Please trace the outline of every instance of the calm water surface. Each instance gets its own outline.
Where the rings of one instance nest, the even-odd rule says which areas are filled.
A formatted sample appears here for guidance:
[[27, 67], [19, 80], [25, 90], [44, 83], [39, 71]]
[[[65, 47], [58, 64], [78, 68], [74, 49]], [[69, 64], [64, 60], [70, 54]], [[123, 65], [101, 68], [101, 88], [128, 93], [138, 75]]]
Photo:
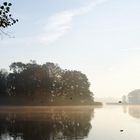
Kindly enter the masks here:
[[[140, 140], [140, 106], [105, 106], [101, 108], [85, 107], [53, 107], [49, 108], [43, 107], [44, 108], [39, 107], [35, 108], [0, 108], [0, 140]], [[121, 129], [124, 132], [120, 132]]]

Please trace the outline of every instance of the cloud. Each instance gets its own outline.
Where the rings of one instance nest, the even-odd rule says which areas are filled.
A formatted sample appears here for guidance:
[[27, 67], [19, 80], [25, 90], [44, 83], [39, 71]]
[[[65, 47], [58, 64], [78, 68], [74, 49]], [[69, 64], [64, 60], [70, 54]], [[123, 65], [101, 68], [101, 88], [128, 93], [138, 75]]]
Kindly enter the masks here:
[[129, 52], [136, 51], [140, 51], [140, 47], [128, 47], [130, 48], [125, 48], [120, 51]]
[[50, 17], [49, 18], [47, 23], [44, 28], [44, 32], [41, 36], [40, 34], [39, 41], [42, 43], [47, 45], [53, 42], [54, 42], [63, 36], [69, 31], [72, 29], [73, 19], [78, 16], [82, 16], [82, 15], [86, 14], [92, 10], [93, 8], [94, 7], [107, 1], [108, 0], [92, 0], [90, 3], [85, 6], [81, 7], [77, 9], [62, 11], [53, 15]]
[[41, 36], [41, 41], [47, 44], [55, 41], [62, 36], [71, 29], [72, 25], [70, 24], [72, 24], [73, 16], [74, 16], [72, 12], [68, 11], [64, 11], [59, 13], [58, 13], [49, 18], [48, 22], [45, 26], [44, 31], [45, 29], [45, 33]]

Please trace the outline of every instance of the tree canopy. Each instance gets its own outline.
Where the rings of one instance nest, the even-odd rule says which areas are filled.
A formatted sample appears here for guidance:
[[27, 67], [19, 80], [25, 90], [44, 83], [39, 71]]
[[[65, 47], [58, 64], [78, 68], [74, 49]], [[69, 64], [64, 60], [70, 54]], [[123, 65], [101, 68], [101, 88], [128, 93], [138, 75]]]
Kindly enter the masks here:
[[61, 68], [56, 64], [48, 62], [44, 64], [41, 65], [36, 63], [35, 61], [28, 62], [30, 63], [15, 62], [10, 65], [10, 69], [11, 71], [12, 72], [8, 73], [5, 71], [0, 71], [0, 94], [1, 96], [16, 97], [31, 99], [35, 101], [41, 102], [45, 104], [47, 101], [48, 105], [50, 103], [57, 103], [58, 104], [62, 102], [65, 104], [92, 104], [93, 102], [93, 93], [89, 90], [90, 84], [86, 76], [86, 75], [79, 71], [71, 70], [65, 70]]

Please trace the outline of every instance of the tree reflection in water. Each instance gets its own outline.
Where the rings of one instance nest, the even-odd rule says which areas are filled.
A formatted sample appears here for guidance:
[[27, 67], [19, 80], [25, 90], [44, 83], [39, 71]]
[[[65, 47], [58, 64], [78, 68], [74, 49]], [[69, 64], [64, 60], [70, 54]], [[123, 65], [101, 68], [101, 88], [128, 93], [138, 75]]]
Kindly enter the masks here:
[[135, 118], [136, 118], [140, 119], [140, 106], [138, 105], [135, 106], [134, 104], [133, 106], [130, 106], [128, 107], [128, 111], [129, 115]]
[[77, 108], [63, 108], [59, 109], [51, 109], [50, 111], [44, 112], [26, 112], [26, 111], [18, 113], [17, 112], [13, 113], [7, 112], [0, 113], [0, 140], [58, 140], [56, 139], [63, 140], [74, 140], [83, 139], [88, 136], [88, 134], [91, 128], [91, 126], [90, 122], [93, 116], [94, 110], [93, 108], [81, 108], [83, 109]]

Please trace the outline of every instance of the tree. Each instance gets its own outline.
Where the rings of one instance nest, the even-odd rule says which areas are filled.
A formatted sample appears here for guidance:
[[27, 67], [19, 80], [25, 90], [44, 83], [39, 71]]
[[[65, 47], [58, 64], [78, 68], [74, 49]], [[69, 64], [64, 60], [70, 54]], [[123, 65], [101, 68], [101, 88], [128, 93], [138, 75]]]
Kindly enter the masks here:
[[0, 72], [0, 95], [5, 95], [7, 90], [7, 79], [8, 73], [5, 69], [1, 69]]
[[90, 84], [86, 75], [79, 71], [64, 70], [60, 68], [57, 64], [51, 63], [49, 62], [41, 65], [36, 63], [36, 61], [30, 61], [29, 63], [15, 62], [10, 65], [10, 70], [12, 71], [8, 74], [0, 73], [0, 79], [1, 93], [5, 93], [5, 91], [7, 95], [21, 99], [22, 98], [24, 98], [26, 104], [26, 101], [32, 102], [32, 100], [36, 102], [36, 104], [40, 103], [49, 104], [55, 104], [66, 105], [94, 104], [93, 95], [89, 88]]
[[12, 14], [11, 13], [10, 9], [12, 5], [11, 3], [5, 2], [1, 5], [0, 6], [0, 35], [4, 35], [2, 34], [7, 35], [8, 35], [4, 30], [4, 29], [9, 27], [13, 25], [18, 22], [18, 19], [13, 18]]
[[65, 97], [68, 97], [70, 99], [74, 102], [79, 104], [81, 103], [85, 104], [83, 103], [93, 103], [93, 95], [91, 91], [90, 93], [89, 86], [90, 88], [90, 84], [85, 74], [84, 74], [79, 71], [74, 71], [66, 70], [63, 74], [63, 79], [62, 90], [61, 92], [67, 96]]

